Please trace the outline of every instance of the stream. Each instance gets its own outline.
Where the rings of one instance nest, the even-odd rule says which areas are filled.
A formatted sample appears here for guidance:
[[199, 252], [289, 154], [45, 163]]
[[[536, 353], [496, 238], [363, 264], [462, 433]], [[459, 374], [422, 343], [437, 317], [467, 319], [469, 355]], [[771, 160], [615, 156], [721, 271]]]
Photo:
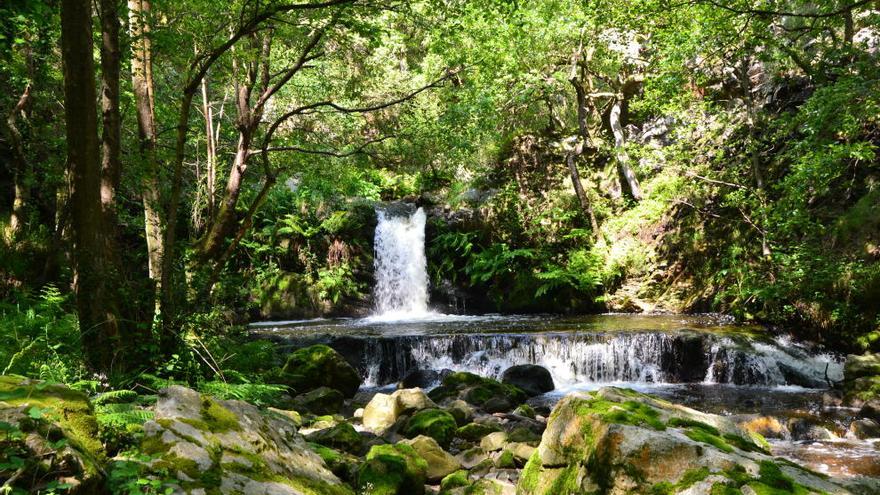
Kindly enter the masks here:
[[773, 453], [834, 477], [880, 476], [880, 439], [857, 440], [846, 432], [857, 411], [840, 406], [831, 385], [842, 379], [843, 357], [793, 341], [786, 336], [767, 337], [764, 329], [733, 324], [729, 319], [715, 315], [625, 315], [615, 314], [573, 317], [546, 315], [511, 316], [507, 315], [463, 316], [428, 313], [417, 319], [324, 319], [252, 323], [251, 330], [255, 337], [271, 339], [289, 350], [322, 342], [339, 351], [364, 376], [364, 394], [394, 388], [401, 380], [418, 378], [425, 389], [436, 385], [445, 370], [465, 371], [496, 378], [514, 364], [537, 364], [549, 369], [557, 390], [529, 400], [533, 406], [550, 408], [569, 391], [595, 389], [609, 385], [628, 387], [704, 411], [731, 416], [742, 424], [753, 420], [764, 424]]

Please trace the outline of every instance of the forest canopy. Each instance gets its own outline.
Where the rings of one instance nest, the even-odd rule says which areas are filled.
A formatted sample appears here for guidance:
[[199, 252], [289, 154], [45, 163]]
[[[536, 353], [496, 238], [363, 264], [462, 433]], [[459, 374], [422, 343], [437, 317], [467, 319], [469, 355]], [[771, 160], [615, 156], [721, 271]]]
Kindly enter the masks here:
[[203, 366], [193, 343], [255, 318], [360, 314], [369, 306], [375, 202], [403, 200], [431, 208], [428, 254], [434, 301], [459, 293], [479, 312], [717, 311], [745, 320], [796, 327], [799, 336], [854, 351], [880, 346], [880, 239], [878, 182], [880, 5], [871, 1], [644, 0], [640, 1], [318, 1], [11, 0], [0, 6], [0, 107], [3, 111], [0, 291], [5, 331], [0, 362], [9, 372], [36, 373], [30, 365], [63, 347], [66, 367], [54, 378], [67, 381], [91, 372], [122, 376], [186, 354]]

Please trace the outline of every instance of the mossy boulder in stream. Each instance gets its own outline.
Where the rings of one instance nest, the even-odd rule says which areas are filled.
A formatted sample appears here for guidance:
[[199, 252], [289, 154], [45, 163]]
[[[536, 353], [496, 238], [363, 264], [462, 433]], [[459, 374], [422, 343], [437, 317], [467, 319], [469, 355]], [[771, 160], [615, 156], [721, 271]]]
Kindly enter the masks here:
[[844, 371], [844, 386], [847, 400], [851, 402], [861, 402], [880, 399], [880, 353], [868, 353], [861, 355], [849, 355], [846, 360]]
[[169, 473], [180, 482], [167, 486], [177, 493], [262, 493], [300, 495], [350, 495], [353, 491], [327, 468], [321, 457], [314, 452], [297, 432], [296, 423], [287, 416], [270, 411], [262, 412], [254, 406], [238, 400], [219, 400], [180, 386], [174, 386], [161, 390], [155, 409], [155, 419], [144, 424], [145, 435], [140, 450], [154, 458], [145, 467], [148, 472]]
[[358, 493], [365, 495], [423, 495], [428, 466], [426, 461], [409, 445], [400, 443], [393, 445], [378, 445], [371, 448], [366, 457], [366, 461], [359, 469], [357, 480]]
[[282, 370], [284, 382], [300, 394], [316, 389], [323, 386], [338, 390], [346, 397], [353, 397], [363, 381], [356, 371], [337, 351], [328, 346], [320, 344], [299, 349], [291, 354]]
[[457, 430], [457, 425], [453, 416], [448, 412], [438, 409], [425, 409], [416, 413], [409, 419], [405, 428], [404, 433], [410, 438], [423, 435], [433, 438], [442, 447], [447, 448], [455, 435]]
[[0, 376], [0, 481], [9, 488], [22, 490], [26, 493], [51, 492], [53, 486], [68, 486], [64, 493], [81, 494], [103, 493], [105, 455], [98, 437], [98, 426], [91, 404], [86, 396], [63, 385], [28, 379], [20, 376]]
[[504, 384], [490, 378], [486, 378], [467, 372], [456, 372], [448, 375], [443, 379], [442, 383], [428, 394], [430, 398], [439, 403], [459, 399], [478, 407], [489, 413], [504, 412], [514, 409], [518, 405], [526, 401], [527, 394], [514, 385]]
[[748, 486], [752, 493], [794, 494], [849, 493], [846, 489], [815, 473], [769, 456], [761, 438], [752, 437], [727, 418], [698, 411], [625, 389], [604, 388], [596, 392], [569, 394], [554, 408], [540, 444], [528, 460], [518, 483], [517, 492], [522, 495], [556, 495], [590, 493], [644, 493], [669, 494], [682, 493], [697, 483], [703, 484], [695, 493], [739, 493]]

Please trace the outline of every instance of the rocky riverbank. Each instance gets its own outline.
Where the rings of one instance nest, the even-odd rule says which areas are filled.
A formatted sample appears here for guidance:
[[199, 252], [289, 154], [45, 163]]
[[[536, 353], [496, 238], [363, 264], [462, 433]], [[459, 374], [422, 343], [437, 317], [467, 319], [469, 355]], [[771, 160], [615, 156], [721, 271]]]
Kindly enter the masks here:
[[[358, 393], [360, 377], [338, 353], [321, 344], [296, 351], [280, 374], [299, 395], [279, 398], [272, 407], [260, 407], [238, 400], [223, 400], [176, 384], [160, 390], [151, 404], [130, 406], [138, 395], [114, 393], [92, 398], [63, 386], [6, 376], [0, 382], [0, 482], [14, 490], [26, 480], [43, 480], [30, 488], [55, 493], [318, 494], [574, 494], [585, 493], [714, 494], [878, 494], [880, 482], [870, 478], [835, 479], [773, 455], [762, 433], [773, 434], [772, 421], [714, 415], [627, 389], [611, 387], [568, 394], [551, 409], [528, 406], [527, 399], [554, 387], [545, 369], [533, 366], [513, 367], [498, 381], [463, 372], [446, 374], [435, 389], [399, 388], [388, 393]], [[143, 422], [129, 431], [137, 446], [111, 454], [98, 439], [106, 439], [108, 411], [142, 411]], [[869, 429], [877, 419], [864, 417], [855, 422]], [[874, 408], [869, 401], [862, 408], [868, 415]]]

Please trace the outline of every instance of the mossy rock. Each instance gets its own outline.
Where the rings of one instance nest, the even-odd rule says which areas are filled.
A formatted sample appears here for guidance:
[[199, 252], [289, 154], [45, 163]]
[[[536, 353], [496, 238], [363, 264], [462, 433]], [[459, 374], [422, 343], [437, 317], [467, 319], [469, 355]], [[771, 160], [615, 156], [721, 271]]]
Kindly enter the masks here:
[[493, 412], [500, 412], [514, 407], [524, 402], [527, 398], [527, 394], [515, 386], [502, 383], [490, 378], [486, 378], [467, 372], [458, 372], [447, 375], [441, 384], [429, 393], [429, 397], [436, 402], [453, 399], [461, 399], [468, 403], [481, 408], [490, 407]]
[[357, 483], [358, 494], [371, 495], [424, 495], [424, 485], [426, 480], [427, 462], [419, 456], [412, 446], [403, 444], [373, 446], [368, 453], [365, 461], [358, 470]]
[[473, 442], [477, 442], [485, 436], [494, 432], [501, 431], [501, 427], [490, 423], [470, 423], [459, 428], [456, 432], [456, 436], [465, 440]]
[[296, 396], [292, 402], [293, 409], [303, 412], [308, 412], [317, 415], [327, 415], [337, 413], [342, 407], [344, 402], [344, 398], [341, 392], [333, 388], [322, 386], [308, 392]]
[[[9, 459], [21, 459], [21, 465], [25, 470], [16, 483], [9, 485], [33, 493], [44, 491], [52, 483], [61, 482], [72, 483], [68, 493], [80, 493], [87, 494], [99, 492], [103, 482], [106, 457], [99, 439], [99, 427], [91, 404], [85, 394], [70, 389], [63, 385], [28, 379], [20, 376], [5, 375], [0, 377], [0, 433], [3, 439], [0, 452], [4, 453], [4, 463]], [[13, 471], [19, 467], [12, 466]]]
[[315, 443], [309, 443], [308, 445], [311, 450], [320, 456], [324, 463], [330, 471], [342, 480], [348, 482], [352, 482], [356, 479], [358, 466], [360, 462], [359, 458], [350, 454], [336, 450], [326, 446]]
[[313, 432], [306, 436], [308, 441], [354, 454], [359, 454], [363, 448], [364, 440], [362, 436], [350, 424], [342, 422], [337, 424], [333, 427]]
[[323, 386], [338, 390], [346, 397], [353, 397], [363, 381], [355, 369], [338, 352], [326, 345], [320, 344], [299, 349], [291, 354], [282, 370], [285, 383], [299, 393], [304, 393]]
[[470, 486], [471, 483], [468, 476], [468, 471], [464, 470], [458, 470], [448, 475], [441, 480], [440, 487], [440, 493], [442, 494], [446, 493], [455, 488]]
[[424, 435], [433, 438], [443, 449], [447, 448], [456, 434], [457, 426], [455, 419], [450, 413], [440, 409], [425, 409], [414, 414], [407, 422], [404, 432], [407, 437], [412, 438], [420, 435]]

